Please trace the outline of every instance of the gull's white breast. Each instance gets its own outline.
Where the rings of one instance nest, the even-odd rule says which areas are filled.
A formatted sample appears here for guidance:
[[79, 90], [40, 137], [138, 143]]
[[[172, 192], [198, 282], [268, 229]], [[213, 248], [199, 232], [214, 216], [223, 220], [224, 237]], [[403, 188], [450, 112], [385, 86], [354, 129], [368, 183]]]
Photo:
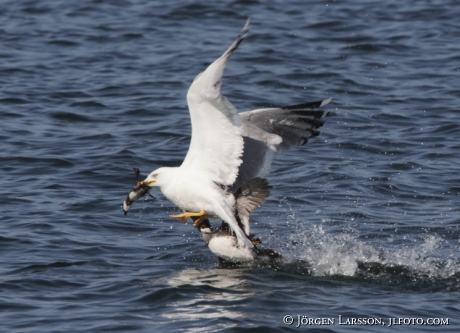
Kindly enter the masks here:
[[197, 212], [204, 208], [207, 215], [216, 215], [216, 206], [225, 206], [234, 207], [234, 197], [214, 183], [208, 176], [194, 170], [181, 169], [181, 167], [172, 169], [175, 170], [168, 176], [168, 180], [162, 183], [161, 190], [164, 195], [174, 204], [184, 211]]

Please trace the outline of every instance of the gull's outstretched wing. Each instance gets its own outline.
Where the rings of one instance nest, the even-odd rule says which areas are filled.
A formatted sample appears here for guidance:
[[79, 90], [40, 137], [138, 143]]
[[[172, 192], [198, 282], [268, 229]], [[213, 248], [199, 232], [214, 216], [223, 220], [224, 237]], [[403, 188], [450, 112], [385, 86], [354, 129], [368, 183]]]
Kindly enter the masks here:
[[235, 107], [220, 92], [222, 76], [228, 59], [248, 33], [249, 23], [248, 19], [241, 33], [223, 55], [215, 61], [203, 72], [196, 77], [188, 92], [187, 97], [192, 127], [192, 137], [190, 146], [181, 168], [198, 170], [209, 176], [214, 182], [225, 185], [233, 185], [238, 173], [238, 168], [242, 162], [241, 157], [243, 151], [242, 120]]
[[306, 144], [309, 138], [317, 136], [320, 133], [316, 130], [324, 124], [324, 117], [328, 115], [328, 112], [314, 109], [327, 105], [331, 98], [320, 101], [278, 108], [272, 108], [260, 109], [239, 113], [243, 121], [244, 151], [242, 158], [243, 162], [240, 166], [238, 177], [232, 187], [234, 191], [254, 178], [268, 173], [273, 159], [276, 154], [289, 149], [297, 145], [302, 145]]

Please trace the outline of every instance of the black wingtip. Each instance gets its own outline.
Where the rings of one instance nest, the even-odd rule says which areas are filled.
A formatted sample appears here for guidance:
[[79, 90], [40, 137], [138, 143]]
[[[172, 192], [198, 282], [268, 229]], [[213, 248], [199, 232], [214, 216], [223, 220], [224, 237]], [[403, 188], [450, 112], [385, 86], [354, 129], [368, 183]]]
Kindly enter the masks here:
[[331, 98], [323, 100], [299, 104], [282, 107], [281, 109], [288, 111], [307, 111], [315, 109], [326, 105], [330, 102]]
[[237, 49], [240, 44], [246, 37], [249, 31], [250, 18], [248, 16], [248, 18], [242, 30], [233, 43], [227, 50], [223, 55], [222, 57], [227, 58]]

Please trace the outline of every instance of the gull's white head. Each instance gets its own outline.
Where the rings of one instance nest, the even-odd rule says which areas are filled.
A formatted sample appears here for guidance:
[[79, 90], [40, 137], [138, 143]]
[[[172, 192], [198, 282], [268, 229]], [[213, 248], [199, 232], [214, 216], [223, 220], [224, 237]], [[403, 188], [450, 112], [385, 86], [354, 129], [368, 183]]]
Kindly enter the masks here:
[[165, 180], [165, 176], [170, 168], [164, 167], [160, 167], [162, 168], [157, 169], [149, 174], [147, 178], [140, 182], [140, 184], [144, 185], [144, 184], [150, 187], [155, 186], [162, 186]]

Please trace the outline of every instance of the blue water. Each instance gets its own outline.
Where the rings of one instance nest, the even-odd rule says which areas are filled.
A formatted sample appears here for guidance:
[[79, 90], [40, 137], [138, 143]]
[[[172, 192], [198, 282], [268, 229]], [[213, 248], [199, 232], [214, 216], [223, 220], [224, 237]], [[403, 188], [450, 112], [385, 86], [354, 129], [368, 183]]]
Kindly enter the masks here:
[[[457, 1], [221, 1], [147, 1], [133, 0], [83, 1], [1, 1], [0, 6], [0, 198], [0, 331], [5, 332], [353, 332], [460, 332], [460, 248], [460, 78], [460, 8]], [[162, 165], [179, 166], [189, 146], [190, 126], [185, 96], [193, 78], [228, 47], [240, 31], [248, 15], [252, 18], [250, 34], [229, 61], [222, 90], [240, 111], [275, 105], [279, 106], [333, 98], [325, 109], [332, 112], [319, 137], [278, 157], [268, 178], [273, 187], [270, 198], [252, 217], [252, 230], [266, 246], [284, 255], [286, 261], [278, 266], [219, 269], [196, 229], [168, 217], [179, 211], [156, 191], [152, 191], [156, 198], [137, 201], [127, 216], [123, 216], [121, 204], [134, 182], [132, 167], [138, 167], [144, 175]], [[390, 318], [438, 319], [437, 325], [400, 324], [388, 327]], [[343, 321], [359, 318], [381, 318], [385, 325], [340, 325], [339, 318]], [[298, 325], [298, 317], [334, 319], [332, 325]], [[285, 315], [292, 315], [292, 325], [282, 323]]]

